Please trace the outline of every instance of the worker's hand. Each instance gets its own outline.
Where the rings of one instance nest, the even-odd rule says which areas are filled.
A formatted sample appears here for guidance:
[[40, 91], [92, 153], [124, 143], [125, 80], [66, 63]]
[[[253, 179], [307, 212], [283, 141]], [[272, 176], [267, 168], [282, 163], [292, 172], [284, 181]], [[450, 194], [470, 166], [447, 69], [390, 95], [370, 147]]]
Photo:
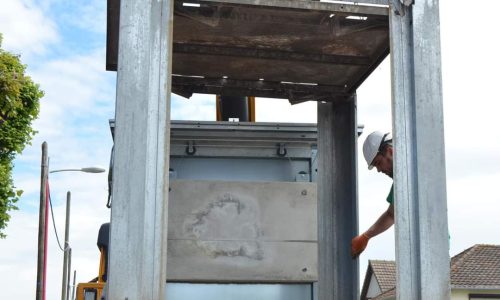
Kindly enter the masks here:
[[351, 255], [353, 259], [356, 258], [363, 252], [367, 245], [370, 238], [369, 236], [364, 233], [360, 235], [359, 235], [352, 239], [351, 244]]

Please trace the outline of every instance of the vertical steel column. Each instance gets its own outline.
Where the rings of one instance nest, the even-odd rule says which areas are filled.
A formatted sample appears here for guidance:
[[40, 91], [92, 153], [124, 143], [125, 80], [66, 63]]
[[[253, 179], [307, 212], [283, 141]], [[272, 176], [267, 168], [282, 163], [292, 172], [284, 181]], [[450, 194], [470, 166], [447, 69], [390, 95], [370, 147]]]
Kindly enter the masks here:
[[120, 8], [119, 47], [118, 62], [116, 114], [113, 201], [111, 214], [108, 288], [107, 295], [109, 300], [138, 299], [165, 299], [164, 292], [166, 284], [168, 181], [170, 118], [171, 64], [172, 52], [173, 1], [148, 1], [122, 0]]
[[348, 102], [331, 103], [318, 103], [318, 250], [318, 270], [319, 274], [318, 287], [318, 300], [337, 300], [358, 299], [358, 260], [353, 260], [350, 255], [350, 241], [357, 234], [358, 228], [357, 157], [357, 131], [356, 108], [356, 96]]
[[390, 23], [391, 43], [393, 126], [395, 149], [394, 171], [395, 187], [397, 278], [397, 299], [450, 299], [450, 278], [448, 244], [446, 189], [441, 73], [438, 1], [417, 1], [409, 7], [405, 6], [394, 0], [390, 10]]

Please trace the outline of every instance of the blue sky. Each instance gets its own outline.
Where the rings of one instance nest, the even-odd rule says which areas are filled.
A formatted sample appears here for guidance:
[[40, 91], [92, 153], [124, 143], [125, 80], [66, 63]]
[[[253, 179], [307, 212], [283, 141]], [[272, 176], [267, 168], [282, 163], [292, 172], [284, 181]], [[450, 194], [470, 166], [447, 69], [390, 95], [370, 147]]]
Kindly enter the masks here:
[[[79, 167], [98, 165], [107, 168], [112, 143], [108, 120], [114, 117], [115, 90], [115, 72], [105, 72], [105, 1], [23, 0], [3, 0], [0, 6], [0, 32], [4, 34], [3, 48], [20, 55], [23, 62], [28, 65], [28, 74], [39, 84], [46, 94], [42, 101], [40, 117], [34, 125], [39, 132], [33, 142], [15, 162], [15, 185], [25, 191], [19, 204], [20, 210], [13, 213], [5, 241], [0, 239], [0, 279], [3, 299], [26, 299], [34, 297], [36, 274], [36, 250], [41, 142], [48, 141], [51, 169]], [[496, 13], [500, 8], [497, 0], [474, 0], [475, 7], [488, 7], [479, 14], [471, 13], [470, 0], [441, 0], [441, 29], [445, 134], [447, 166], [448, 215], [451, 238], [450, 253], [453, 255], [477, 243], [500, 244], [500, 217], [500, 194], [495, 188], [500, 180], [500, 134], [498, 120], [500, 97], [498, 90], [498, 78], [500, 42], [494, 38], [500, 25]], [[50, 178], [57, 227], [62, 237], [64, 224], [64, 200], [67, 189], [72, 191], [71, 235], [70, 240], [73, 250], [73, 265], [77, 272], [77, 282], [87, 281], [95, 277], [98, 265], [98, 252], [95, 244], [98, 227], [109, 219], [109, 210], [105, 207], [107, 191], [107, 174], [55, 173]], [[360, 146], [367, 133], [376, 130], [391, 130], [389, 59], [387, 59], [358, 90], [358, 122], [365, 125], [365, 133], [360, 139]], [[366, 230], [387, 207], [385, 197], [392, 181], [388, 178], [366, 170], [362, 156], [359, 163], [360, 230]], [[259, 99], [257, 103], [257, 121], [316, 122], [316, 110], [314, 102], [291, 107], [286, 100]], [[214, 120], [215, 116], [214, 96], [197, 95], [189, 100], [172, 95], [172, 119]], [[62, 252], [58, 250], [52, 228], [49, 237], [48, 300], [59, 297], [62, 265]], [[391, 230], [372, 240], [361, 258], [361, 275], [365, 270], [367, 259], [394, 259], [394, 236]]]

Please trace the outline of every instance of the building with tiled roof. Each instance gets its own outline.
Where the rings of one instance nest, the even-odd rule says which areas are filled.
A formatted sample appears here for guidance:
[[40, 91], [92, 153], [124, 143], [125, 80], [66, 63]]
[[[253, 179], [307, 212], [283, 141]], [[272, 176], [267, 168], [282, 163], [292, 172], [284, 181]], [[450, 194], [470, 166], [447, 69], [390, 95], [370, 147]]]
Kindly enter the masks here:
[[361, 299], [371, 299], [376, 296], [385, 293], [385, 292], [394, 288], [396, 284], [396, 266], [394, 261], [376, 260], [370, 260], [368, 264], [367, 272], [366, 273], [362, 291], [361, 292]]
[[465, 289], [481, 287], [485, 289], [500, 289], [500, 246], [490, 245], [476, 245], [453, 257], [451, 261], [451, 283], [453, 288], [460, 288]]
[[[456, 300], [478, 300], [483, 299], [496, 300], [500, 300], [500, 246], [496, 245], [486, 245], [478, 244], [454, 256], [451, 260], [451, 299]], [[360, 298], [363, 300], [389, 300], [396, 299], [396, 266], [394, 261], [370, 260], [368, 266]]]

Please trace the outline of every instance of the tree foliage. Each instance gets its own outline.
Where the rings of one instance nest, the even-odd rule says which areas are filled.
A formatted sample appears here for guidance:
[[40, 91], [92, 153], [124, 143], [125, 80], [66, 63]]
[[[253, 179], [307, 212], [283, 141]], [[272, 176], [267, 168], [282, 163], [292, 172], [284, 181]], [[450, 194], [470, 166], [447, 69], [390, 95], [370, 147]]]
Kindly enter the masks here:
[[12, 174], [14, 157], [18, 154], [28, 145], [36, 132], [32, 127], [32, 121], [37, 118], [39, 111], [39, 101], [43, 96], [43, 92], [39, 89], [39, 85], [33, 82], [30, 77], [25, 75], [26, 66], [22, 64], [18, 56], [12, 54], [6, 51], [1, 48], [2, 38], [0, 33], [0, 238], [5, 238], [4, 230], [10, 218], [9, 211], [17, 209], [16, 204], [22, 194], [22, 190], [17, 190], [13, 183]]

